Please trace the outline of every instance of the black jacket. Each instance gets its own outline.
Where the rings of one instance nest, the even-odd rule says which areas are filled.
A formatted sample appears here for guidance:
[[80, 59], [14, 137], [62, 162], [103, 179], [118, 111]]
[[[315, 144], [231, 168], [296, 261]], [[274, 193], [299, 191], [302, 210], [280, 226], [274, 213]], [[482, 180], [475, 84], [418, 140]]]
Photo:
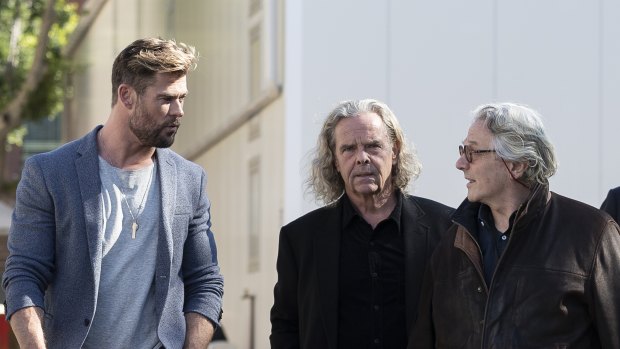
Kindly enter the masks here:
[[534, 191], [529, 201], [518, 210], [506, 249], [500, 258], [488, 288], [483, 279], [481, 253], [476, 240], [460, 222], [477, 210], [478, 204], [465, 201], [454, 215], [455, 224], [432, 256], [421, 297], [419, 318], [408, 348], [589, 348], [620, 348], [620, 238], [618, 226], [610, 217], [597, 209], [548, 191], [548, 187], [540, 185]]
[[[272, 329], [270, 339], [272, 348], [336, 349], [337, 345], [339, 256], [341, 231], [341, 199], [335, 206], [323, 207], [307, 214], [283, 227], [280, 232], [277, 265], [278, 280], [274, 289], [274, 304], [271, 310], [271, 319]], [[409, 196], [403, 199], [401, 217], [405, 246], [407, 328], [411, 329], [415, 320], [420, 290], [426, 263], [442, 234], [446, 232], [451, 223], [449, 218], [454, 209], [433, 201], [417, 197]]]

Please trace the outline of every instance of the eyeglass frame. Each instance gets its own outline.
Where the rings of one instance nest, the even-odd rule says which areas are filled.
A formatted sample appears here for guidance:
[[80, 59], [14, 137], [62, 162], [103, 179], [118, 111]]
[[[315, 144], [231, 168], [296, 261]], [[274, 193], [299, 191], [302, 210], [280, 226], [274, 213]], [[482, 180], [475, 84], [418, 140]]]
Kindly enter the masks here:
[[[461, 157], [465, 153], [465, 157], [468, 162], [472, 164], [473, 158], [472, 154], [476, 154], [496, 152], [496, 150], [492, 149], [473, 150], [469, 150], [469, 146], [465, 145], [459, 145], [459, 153]], [[508, 167], [505, 160], [500, 157], [500, 158], [508, 171], [513, 180], [514, 180], [521, 185], [530, 190], [530, 187], [522, 181], [514, 176], [512, 172]]]
[[496, 150], [495, 149], [491, 149], [473, 150], [467, 145], [459, 145], [459, 155], [461, 156], [465, 155], [465, 159], [469, 162], [467, 163], [471, 163], [473, 162], [473, 158], [472, 154], [478, 154], [496, 152]]

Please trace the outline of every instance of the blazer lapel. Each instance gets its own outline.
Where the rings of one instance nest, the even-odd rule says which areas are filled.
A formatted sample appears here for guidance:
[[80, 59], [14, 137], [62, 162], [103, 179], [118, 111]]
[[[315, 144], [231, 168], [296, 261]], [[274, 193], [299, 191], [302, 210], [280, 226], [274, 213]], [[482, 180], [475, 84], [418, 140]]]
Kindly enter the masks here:
[[99, 162], [96, 138], [97, 133], [102, 126], [98, 126], [81, 140], [81, 143], [77, 150], [78, 156], [75, 161], [75, 168], [81, 196], [83, 204], [83, 215], [85, 222], [86, 234], [91, 263], [94, 272], [95, 288], [98, 289], [99, 278], [101, 267], [103, 235], [102, 216], [102, 207], [100, 198], [101, 188], [101, 182], [99, 174]]
[[156, 286], [156, 300], [163, 305], [167, 295], [168, 283], [173, 253], [172, 223], [173, 215], [173, 210], [169, 209], [175, 207], [176, 203], [176, 177], [176, 165], [170, 158], [168, 150], [164, 149], [156, 149], [156, 160], [159, 171], [158, 170], [161, 198], [161, 216], [159, 233], [158, 237], [159, 241], [157, 245]]
[[402, 229], [404, 235], [405, 251], [405, 295], [407, 328], [410, 329], [417, 316], [417, 303], [419, 298], [420, 288], [426, 264], [428, 244], [427, 237], [429, 229], [429, 223], [424, 212], [418, 205], [412, 197], [405, 197], [403, 200], [403, 207], [401, 215]]
[[318, 222], [319, 224], [313, 227], [316, 237], [314, 241], [314, 255], [317, 265], [316, 269], [321, 307], [320, 311], [323, 319], [328, 344], [331, 349], [337, 349], [338, 297], [339, 257], [340, 247], [341, 229], [340, 208], [341, 206], [340, 201], [335, 207], [327, 208], [325, 220]]

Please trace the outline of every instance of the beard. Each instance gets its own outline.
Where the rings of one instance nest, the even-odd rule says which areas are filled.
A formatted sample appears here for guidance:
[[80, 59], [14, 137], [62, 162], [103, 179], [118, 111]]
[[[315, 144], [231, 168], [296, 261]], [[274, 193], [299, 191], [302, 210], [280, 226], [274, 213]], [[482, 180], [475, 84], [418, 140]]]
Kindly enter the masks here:
[[177, 131], [180, 126], [180, 122], [178, 118], [167, 120], [163, 124], [158, 124], [140, 102], [136, 108], [136, 109], [129, 119], [129, 128], [140, 141], [145, 146], [160, 148], [169, 148], [174, 142], [175, 136]]

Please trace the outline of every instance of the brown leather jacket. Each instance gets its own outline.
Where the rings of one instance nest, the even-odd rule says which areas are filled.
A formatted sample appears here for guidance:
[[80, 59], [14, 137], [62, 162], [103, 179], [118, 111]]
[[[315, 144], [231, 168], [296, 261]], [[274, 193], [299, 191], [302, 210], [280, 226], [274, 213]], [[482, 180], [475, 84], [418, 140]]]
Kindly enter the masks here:
[[518, 210], [506, 249], [499, 260], [489, 286], [484, 282], [481, 252], [475, 236], [466, 228], [474, 224], [480, 204], [465, 200], [453, 216], [455, 224], [450, 228], [448, 235], [437, 247], [427, 270], [419, 307], [419, 315], [415, 330], [410, 339], [408, 348], [494, 348], [498, 349], [525, 348], [620, 348], [620, 230], [611, 217], [595, 208], [548, 191], [548, 185], [539, 185], [534, 190], [529, 200]]

